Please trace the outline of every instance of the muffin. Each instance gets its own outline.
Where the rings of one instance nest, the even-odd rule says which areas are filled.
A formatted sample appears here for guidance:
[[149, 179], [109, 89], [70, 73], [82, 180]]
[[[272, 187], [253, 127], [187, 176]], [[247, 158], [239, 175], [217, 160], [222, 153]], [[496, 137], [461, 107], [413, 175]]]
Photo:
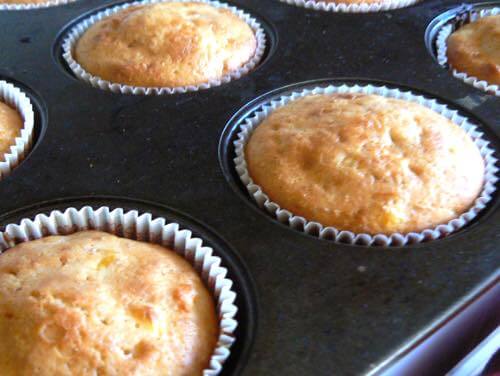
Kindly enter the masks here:
[[96, 231], [84, 231], [67, 236], [52, 236], [20, 244], [0, 255], [0, 374], [5, 376], [22, 374], [35, 375], [200, 375], [208, 365], [218, 337], [218, 327], [213, 300], [200, 278], [187, 261], [172, 251], [160, 246], [122, 238]]
[[283, 208], [310, 221], [357, 233], [380, 234], [417, 232], [444, 223], [458, 216], [471, 207], [482, 188], [485, 168], [481, 154], [471, 138], [459, 127], [443, 116], [417, 103], [374, 95], [357, 94], [307, 95], [275, 110], [256, 127], [245, 147], [245, 157], [249, 175], [268, 197]]
[[242, 19], [229, 10], [203, 3], [191, 2], [165, 2], [153, 4], [129, 7], [99, 21], [88, 28], [76, 43], [73, 52], [74, 59], [81, 65], [84, 70], [102, 79], [115, 83], [146, 87], [172, 87], [197, 85], [221, 78], [225, 75], [242, 67], [255, 55], [257, 43], [256, 37], [250, 26]]
[[4, 155], [10, 152], [10, 147], [15, 144], [15, 140], [20, 134], [21, 130], [23, 126], [23, 120], [21, 116], [18, 111], [14, 109], [5, 103], [0, 100], [0, 162], [5, 160]]
[[484, 80], [491, 84], [500, 85], [500, 15], [484, 17], [476, 21], [465, 25], [450, 35], [447, 41], [447, 57], [449, 65], [458, 72], [462, 72], [479, 79]]

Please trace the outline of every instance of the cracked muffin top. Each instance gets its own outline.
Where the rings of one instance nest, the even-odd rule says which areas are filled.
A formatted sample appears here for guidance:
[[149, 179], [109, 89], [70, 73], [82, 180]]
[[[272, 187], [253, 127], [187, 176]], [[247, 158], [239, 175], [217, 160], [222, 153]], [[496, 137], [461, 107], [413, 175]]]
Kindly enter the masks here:
[[370, 234], [419, 231], [444, 223], [458, 216], [470, 207], [483, 187], [484, 163], [477, 147], [464, 130], [443, 116], [424, 106], [411, 102], [374, 95], [352, 94], [311, 95], [293, 101], [273, 111], [253, 132], [245, 148], [245, 157], [250, 176], [273, 201], [294, 214], [338, 229]]
[[129, 7], [101, 20], [90, 27], [76, 43], [73, 53], [74, 58], [87, 72], [111, 82], [146, 87], [175, 87], [201, 84], [221, 77], [241, 67], [255, 55], [257, 42], [254, 32], [246, 22], [229, 10], [198, 2], [166, 2], [154, 4]]
[[218, 324], [213, 300], [200, 278], [188, 262], [173, 251], [157, 245], [127, 239], [96, 231], [86, 231], [67, 236], [52, 236], [19, 244], [0, 255], [0, 374], [4, 376], [27, 375], [200, 375], [208, 365], [218, 337]]

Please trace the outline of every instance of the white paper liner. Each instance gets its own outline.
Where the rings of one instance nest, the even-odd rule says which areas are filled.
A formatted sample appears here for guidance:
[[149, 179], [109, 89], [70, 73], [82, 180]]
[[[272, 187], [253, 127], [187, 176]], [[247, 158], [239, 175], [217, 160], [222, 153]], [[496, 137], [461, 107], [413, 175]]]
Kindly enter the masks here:
[[[447, 39], [454, 31], [453, 21], [452, 21], [444, 25], [439, 32], [436, 39], [437, 59], [439, 64], [445, 68], [449, 67], [447, 56]], [[500, 89], [499, 85], [491, 84], [484, 80], [481, 80], [473, 76], [470, 76], [463, 72], [460, 72], [450, 66], [453, 76], [472, 86], [485, 92], [500, 96]], [[477, 12], [472, 12], [472, 17], [471, 22], [473, 22], [480, 18], [500, 14], [500, 7], [492, 7], [494, 8], [483, 9]]]
[[0, 154], [0, 180], [9, 175], [14, 168], [18, 166], [30, 149], [32, 144], [34, 127], [34, 111], [30, 99], [19, 89], [12, 84], [2, 80], [0, 80], [0, 101], [1, 101], [11, 106], [19, 112], [24, 122], [23, 128], [21, 129], [20, 134], [15, 140], [9, 151], [2, 156]]
[[[205, 89], [224, 84], [241, 77], [253, 70], [263, 57], [266, 46], [266, 36], [262, 27], [256, 19], [243, 11], [235, 7], [218, 1], [206, 0], [144, 0], [125, 4], [106, 9], [84, 20], [73, 27], [65, 38], [62, 45], [63, 49], [62, 55], [72, 72], [80, 79], [94, 86], [104, 90], [109, 90], [116, 93], [143, 95], [157, 95], [183, 93]], [[199, 85], [193, 85], [173, 87], [149, 87], [135, 86], [111, 82], [95, 76], [84, 70], [82, 66], [73, 58], [72, 54], [74, 45], [87, 29], [95, 23], [120, 11], [132, 6], [152, 4], [168, 2], [194, 2], [206, 3], [215, 7], [229, 10], [248, 24], [254, 32], [257, 42], [255, 54], [248, 62], [238, 69], [228, 73], [218, 79], [214, 79]]]
[[340, 1], [337, 3], [328, 3], [323, 1], [305, 0], [279, 0], [283, 2], [301, 7], [317, 10], [335, 12], [358, 13], [377, 12], [406, 7], [417, 3], [422, 0], [380, 0], [380, 2], [374, 3], [361, 3], [357, 4], [341, 3]]
[[66, 235], [85, 230], [97, 230], [107, 232], [118, 236], [145, 242], [155, 243], [173, 249], [178, 254], [183, 257], [194, 267], [213, 296], [215, 300], [220, 329], [218, 340], [208, 368], [203, 371], [203, 376], [213, 376], [219, 374], [222, 369], [224, 361], [230, 356], [230, 348], [235, 340], [235, 331], [238, 324], [235, 318], [238, 309], [235, 304], [236, 294], [232, 289], [233, 282], [226, 277], [228, 270], [221, 265], [221, 259], [213, 254], [213, 248], [203, 245], [203, 240], [192, 236], [191, 230], [181, 229], [178, 223], [169, 223], [163, 218], [153, 218], [150, 213], [140, 214], [136, 210], [126, 211], [120, 208], [112, 210], [106, 206], [95, 209], [89, 206], [78, 209], [71, 207], [62, 212], [58, 210], [51, 211], [49, 215], [39, 214], [33, 219], [26, 218], [21, 220], [19, 224], [8, 224], [0, 235], [0, 253], [20, 243], [33, 240], [52, 235]]
[[[445, 105], [439, 103], [434, 99], [428, 99], [410, 92], [381, 86], [363, 85], [347, 86], [349, 85], [335, 86], [331, 85], [326, 87], [318, 87], [294, 92], [265, 103], [242, 122], [237, 138], [234, 142], [236, 156], [234, 160], [236, 170], [241, 180], [246, 187], [250, 195], [260, 207], [264, 209], [280, 222], [286, 224], [292, 228], [323, 239], [327, 239], [342, 243], [373, 246], [402, 246], [441, 238], [461, 228], [475, 218], [491, 199], [498, 179], [496, 175], [498, 170], [495, 164], [497, 160], [493, 156], [494, 151], [488, 147], [489, 142], [483, 139], [483, 134], [467, 119]], [[373, 235], [362, 233], [355, 233], [332, 227], [326, 227], [317, 222], [309, 221], [301, 216], [297, 216], [269, 199], [260, 186], [254, 183], [248, 171], [245, 156], [245, 146], [255, 128], [276, 109], [298, 98], [313, 94], [331, 94], [333, 93], [359, 93], [379, 95], [419, 103], [444, 116], [465, 130], [477, 146], [485, 162], [485, 181], [482, 191], [469, 210], [447, 223], [419, 232], [384, 234]]]
[[0, 4], [0, 11], [5, 10], [24, 10], [37, 9], [63, 5], [73, 2], [77, 0], [52, 0], [54, 1], [49, 1], [41, 3], [36, 3], [14, 4]]

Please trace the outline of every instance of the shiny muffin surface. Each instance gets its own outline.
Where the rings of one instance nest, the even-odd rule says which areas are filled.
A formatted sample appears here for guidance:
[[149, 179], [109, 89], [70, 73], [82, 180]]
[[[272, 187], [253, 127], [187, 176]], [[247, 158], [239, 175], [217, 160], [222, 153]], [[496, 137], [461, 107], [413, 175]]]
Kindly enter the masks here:
[[197, 274], [188, 262], [170, 250], [156, 245], [120, 238], [103, 232], [88, 231], [66, 236], [52, 236], [21, 244], [0, 254], [0, 372], [2, 376], [31, 375], [200, 375], [208, 365], [218, 336], [218, 326], [213, 300]]
[[250, 176], [273, 201], [294, 214], [338, 229], [368, 234], [419, 231], [449, 221], [469, 209], [483, 186], [484, 164], [479, 151], [469, 136], [459, 127], [444, 117], [425, 107], [416, 103], [373, 95], [337, 94], [305, 96], [273, 111], [253, 132], [245, 148], [245, 156]]
[[458, 71], [485, 81], [491, 84], [500, 85], [500, 15], [483, 17], [476, 21], [465, 25], [450, 35], [447, 41], [447, 56], [450, 66]]
[[21, 130], [23, 127], [23, 120], [21, 116], [16, 109], [13, 108], [0, 100], [0, 161], [4, 161], [4, 155], [10, 152], [10, 147], [15, 145], [15, 139], [20, 136]]
[[75, 59], [87, 72], [111, 82], [146, 87], [171, 87], [197, 85], [219, 78], [241, 67], [251, 59], [255, 53], [257, 41], [253, 31], [247, 23], [229, 10], [215, 7], [209, 4], [192, 2], [166, 2], [155, 4], [130, 7], [106, 18], [91, 26], [76, 43], [73, 53]]

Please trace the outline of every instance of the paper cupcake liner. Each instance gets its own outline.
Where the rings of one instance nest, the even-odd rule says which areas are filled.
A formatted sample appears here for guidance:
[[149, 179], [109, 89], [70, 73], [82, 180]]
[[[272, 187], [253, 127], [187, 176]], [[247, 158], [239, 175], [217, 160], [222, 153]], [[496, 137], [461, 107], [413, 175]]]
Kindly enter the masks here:
[[130, 239], [157, 244], [170, 248], [189, 262], [200, 276], [215, 300], [220, 330], [217, 344], [209, 363], [209, 367], [203, 371], [203, 376], [213, 376], [219, 374], [225, 361], [230, 356], [230, 348], [235, 340], [235, 331], [238, 323], [235, 318], [238, 309], [235, 304], [236, 294], [232, 289], [233, 282], [226, 276], [228, 271], [221, 263], [221, 259], [213, 254], [213, 249], [203, 245], [203, 240], [192, 236], [191, 230], [181, 229], [178, 223], [169, 223], [163, 218], [153, 218], [150, 213], [140, 214], [135, 210], [129, 211], [119, 208], [112, 210], [106, 206], [94, 209], [88, 205], [79, 210], [73, 207], [68, 208], [64, 212], [57, 210], [51, 211], [49, 215], [39, 214], [33, 219], [28, 218], [21, 220], [19, 224], [8, 224], [0, 235], [0, 253], [20, 243], [38, 239], [52, 235], [66, 235], [85, 230], [99, 230]]
[[[218, 1], [206, 0], [144, 0], [125, 4], [106, 9], [84, 20], [73, 27], [65, 38], [62, 45], [63, 51], [62, 55], [72, 72], [80, 79], [94, 86], [104, 90], [108, 90], [117, 93], [142, 95], [156, 95], [182, 93], [206, 89], [224, 84], [241, 77], [253, 70], [262, 58], [266, 47], [266, 36], [263, 28], [257, 20], [243, 11], [233, 6]], [[239, 69], [230, 72], [218, 79], [214, 79], [199, 85], [193, 85], [173, 87], [149, 87], [135, 86], [110, 82], [92, 74], [84, 70], [82, 66], [74, 59], [72, 53], [76, 42], [90, 26], [103, 19], [132, 6], [171, 2], [193, 2], [206, 3], [215, 7], [229, 10], [249, 25], [255, 34], [257, 44], [255, 53], [253, 57]]]
[[15, 138], [14, 144], [10, 147], [10, 151], [0, 156], [0, 180], [9, 175], [14, 168], [23, 160], [31, 147], [33, 138], [34, 128], [34, 110], [29, 98], [19, 89], [10, 83], [0, 80], [0, 101], [1, 101], [16, 109], [20, 114], [24, 121], [24, 125], [19, 136]]
[[337, 3], [328, 3], [324, 1], [304, 0], [279, 0], [279, 1], [293, 5], [306, 8], [324, 11], [352, 13], [362, 13], [386, 11], [389, 10], [406, 7], [417, 3], [422, 0], [381, 0], [377, 3], [361, 3], [357, 4], [341, 3], [340, 1]]
[[453, 76], [472, 86], [485, 92], [500, 96], [500, 89], [499, 85], [491, 84], [484, 80], [481, 80], [473, 76], [458, 71], [449, 65], [447, 57], [447, 40], [449, 36], [463, 24], [473, 22], [480, 18], [500, 14], [500, 7], [495, 7], [484, 9], [477, 11], [476, 12], [472, 6], [472, 9], [467, 8], [464, 13], [460, 13], [452, 20], [445, 24], [437, 34], [436, 42], [437, 57], [438, 63], [446, 69], [451, 69]]
[[77, 0], [52, 0], [54, 1], [49, 1], [41, 3], [34, 3], [12, 4], [0, 4], [0, 11], [5, 10], [25, 10], [45, 8], [50, 7], [62, 5], [70, 3], [75, 1]]
[[[242, 122], [237, 138], [234, 142], [236, 156], [234, 160], [236, 171], [251, 196], [256, 203], [281, 223], [286, 224], [292, 228], [323, 239], [327, 239], [342, 243], [372, 246], [401, 246], [433, 240], [444, 237], [460, 229], [475, 218], [491, 199], [498, 179], [497, 175], [496, 160], [493, 155], [494, 151], [488, 146], [489, 142], [483, 139], [483, 134], [467, 119], [445, 105], [438, 102], [410, 92], [381, 86], [364, 85], [346, 86], [348, 85], [336, 86], [331, 85], [326, 87], [319, 87], [294, 92], [277, 98], [265, 103]], [[444, 224], [418, 232], [383, 234], [372, 235], [363, 233], [356, 233], [321, 224], [296, 215], [272, 202], [260, 186], [254, 183], [248, 171], [245, 156], [245, 146], [255, 128], [276, 109], [298, 98], [313, 94], [332, 94], [334, 93], [357, 93], [372, 94], [415, 102], [425, 106], [446, 117], [466, 131], [478, 148], [485, 162], [485, 181], [482, 191], [469, 210], [458, 217]]]

